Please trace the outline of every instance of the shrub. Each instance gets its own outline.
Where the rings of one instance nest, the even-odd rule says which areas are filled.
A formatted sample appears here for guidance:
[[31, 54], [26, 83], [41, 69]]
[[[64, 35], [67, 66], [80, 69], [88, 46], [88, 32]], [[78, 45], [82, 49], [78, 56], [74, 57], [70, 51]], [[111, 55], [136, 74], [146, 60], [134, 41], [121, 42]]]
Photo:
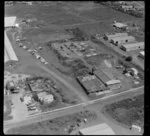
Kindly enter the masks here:
[[129, 56], [125, 58], [125, 61], [131, 62], [132, 61], [132, 57], [130, 56]]

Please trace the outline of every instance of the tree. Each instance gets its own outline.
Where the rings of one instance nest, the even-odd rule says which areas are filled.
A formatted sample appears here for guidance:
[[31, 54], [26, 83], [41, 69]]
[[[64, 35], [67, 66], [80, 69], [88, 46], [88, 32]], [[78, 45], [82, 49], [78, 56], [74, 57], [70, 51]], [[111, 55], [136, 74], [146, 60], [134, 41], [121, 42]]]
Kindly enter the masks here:
[[132, 61], [132, 56], [127, 56], [129, 57], [126, 57], [125, 61], [130, 61], [128, 62]]

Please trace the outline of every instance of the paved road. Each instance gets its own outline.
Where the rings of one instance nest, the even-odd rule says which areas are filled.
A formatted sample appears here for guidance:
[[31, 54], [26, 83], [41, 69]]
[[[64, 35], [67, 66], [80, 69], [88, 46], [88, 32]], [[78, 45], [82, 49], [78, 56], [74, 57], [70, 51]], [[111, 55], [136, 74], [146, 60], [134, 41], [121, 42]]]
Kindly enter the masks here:
[[143, 86], [138, 88], [128, 90], [128, 91], [123, 92], [109, 96], [104, 97], [96, 100], [89, 101], [87, 105], [87, 103], [83, 103], [76, 105], [63, 108], [48, 112], [38, 115], [34, 116], [31, 119], [31, 117], [23, 121], [17, 122], [4, 122], [4, 132], [5, 132], [9, 129], [15, 127], [26, 125], [34, 123], [39, 122], [46, 120], [52, 119], [58, 117], [69, 114], [81, 111], [83, 108], [87, 108], [91, 106], [93, 107], [95, 105], [104, 104], [106, 102], [111, 102], [115, 100], [121, 99], [121, 98], [123, 99], [127, 97], [132, 97], [130, 96], [136, 95], [142, 93], [143, 93], [143, 88], [144, 88]]

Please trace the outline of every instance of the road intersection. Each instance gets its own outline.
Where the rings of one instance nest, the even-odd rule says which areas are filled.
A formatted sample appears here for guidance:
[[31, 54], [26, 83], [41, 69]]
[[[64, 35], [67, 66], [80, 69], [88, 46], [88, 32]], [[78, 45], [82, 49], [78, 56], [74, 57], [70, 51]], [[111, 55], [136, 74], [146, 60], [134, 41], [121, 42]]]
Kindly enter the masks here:
[[19, 122], [9, 121], [9, 122], [4, 121], [4, 125], [3, 123], [4, 129], [4, 133], [9, 129], [16, 127], [18, 127], [31, 124], [38, 122], [45, 121], [43, 120], [48, 120], [59, 117], [64, 116], [70, 114], [74, 114], [72, 113], [78, 112], [82, 110], [84, 109], [82, 108], [86, 108], [92, 106], [96, 104], [100, 104], [106, 102], [111, 99], [113, 98], [113, 100], [117, 100], [122, 98], [122, 99], [126, 97], [132, 97], [130, 96], [139, 94], [144, 93], [144, 86], [140, 86], [142, 87], [135, 88], [122, 92], [108, 96], [104, 97], [94, 100], [89, 101], [87, 102], [83, 102], [79, 104], [62, 108], [58, 109], [52, 111], [44, 112], [43, 113], [28, 117], [28, 118], [25, 119], [27, 120], [23, 120]]

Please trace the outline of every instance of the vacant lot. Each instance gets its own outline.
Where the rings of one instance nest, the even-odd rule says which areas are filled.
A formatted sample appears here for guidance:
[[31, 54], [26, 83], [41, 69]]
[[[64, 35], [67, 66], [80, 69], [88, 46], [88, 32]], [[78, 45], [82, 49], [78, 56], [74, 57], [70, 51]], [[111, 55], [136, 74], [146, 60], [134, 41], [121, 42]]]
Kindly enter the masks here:
[[18, 127], [20, 128], [15, 128], [8, 130], [8, 134], [52, 134], [50, 135], [55, 134], [56, 136], [56, 134], [60, 135], [65, 134], [69, 134], [69, 132], [64, 130], [68, 128], [69, 130], [69, 126], [71, 129], [71, 125], [75, 125], [80, 122], [83, 122], [83, 119], [86, 118], [89, 123], [90, 121], [90, 123], [96, 120], [97, 118], [97, 116], [95, 112], [86, 110], [87, 111], [82, 111], [78, 113], [76, 113], [69, 115], [57, 118], [54, 119], [41, 122], [26, 126]]
[[103, 112], [107, 115], [109, 116], [121, 124], [126, 127], [131, 127], [132, 124], [135, 124], [141, 126], [143, 129], [144, 125], [144, 95], [142, 95], [144, 94], [140, 95], [130, 98], [116, 102], [112, 104], [107, 105], [103, 108]]
[[90, 11], [86, 11], [81, 13], [82, 16], [90, 18], [97, 20], [112, 20], [116, 18], [117, 19], [124, 21], [128, 20], [132, 20], [136, 18], [135, 17], [122, 13], [121, 13], [110, 8], [104, 7], [106, 8], [99, 8], [93, 9]]

